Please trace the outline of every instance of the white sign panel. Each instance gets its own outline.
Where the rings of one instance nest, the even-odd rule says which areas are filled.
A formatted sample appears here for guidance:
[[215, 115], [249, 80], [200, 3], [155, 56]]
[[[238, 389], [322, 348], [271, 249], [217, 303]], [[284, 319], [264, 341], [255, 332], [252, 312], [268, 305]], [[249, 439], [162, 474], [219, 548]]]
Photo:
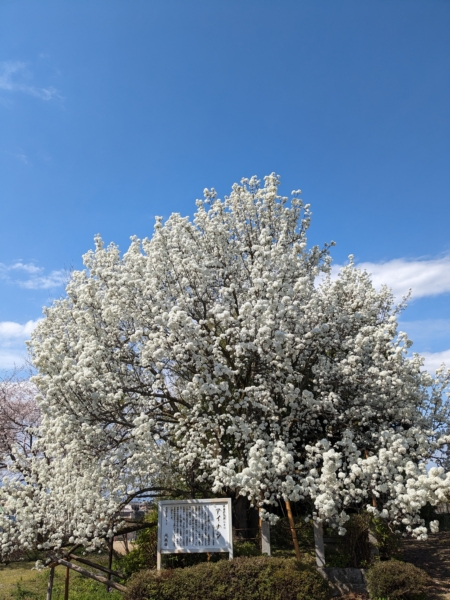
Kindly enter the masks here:
[[158, 502], [158, 559], [161, 553], [187, 553], [210, 552], [229, 552], [231, 559], [233, 553], [232, 538], [231, 499], [208, 499], [206, 500], [162, 501]]

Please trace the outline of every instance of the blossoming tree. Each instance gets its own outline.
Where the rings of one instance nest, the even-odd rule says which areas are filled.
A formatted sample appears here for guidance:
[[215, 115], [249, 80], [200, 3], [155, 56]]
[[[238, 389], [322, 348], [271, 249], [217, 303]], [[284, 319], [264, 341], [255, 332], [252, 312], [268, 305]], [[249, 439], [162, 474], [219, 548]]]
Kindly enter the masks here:
[[350, 509], [365, 508], [419, 536], [427, 533], [417, 513], [426, 502], [437, 503], [449, 493], [450, 477], [442, 468], [425, 469], [428, 459], [446, 443], [448, 373], [442, 370], [435, 380], [421, 370], [422, 360], [418, 355], [408, 358], [409, 339], [397, 330], [397, 308], [387, 287], [376, 292], [367, 273], [359, 271], [351, 261], [334, 280], [330, 276], [330, 246], [308, 248], [306, 235], [310, 222], [309, 208], [295, 191], [290, 201], [278, 195], [278, 178], [272, 173], [261, 186], [256, 177], [234, 185], [230, 196], [221, 201], [207, 189], [192, 221], [175, 213], [164, 223], [158, 218], [152, 239], [134, 239], [123, 257], [115, 245], [106, 246], [96, 237], [96, 250], [84, 256], [85, 271], [73, 272], [64, 297], [49, 308], [33, 334], [31, 344], [42, 415], [39, 444], [42, 453], [33, 460], [26, 485], [6, 482], [0, 492], [5, 511], [0, 515], [4, 549], [33, 543], [38, 538], [45, 548], [69, 542], [100, 544], [112, 531], [120, 506], [131, 498], [163, 489], [178, 494], [180, 486], [192, 495], [223, 494], [246, 498], [271, 520], [270, 506], [280, 499], [309, 501], [312, 514], [343, 529]]
[[27, 378], [19, 378], [16, 371], [0, 378], [0, 472], [7, 472], [11, 465], [14, 469], [19, 461], [25, 467], [33, 450], [33, 430], [39, 425], [39, 410], [35, 401], [36, 389]]

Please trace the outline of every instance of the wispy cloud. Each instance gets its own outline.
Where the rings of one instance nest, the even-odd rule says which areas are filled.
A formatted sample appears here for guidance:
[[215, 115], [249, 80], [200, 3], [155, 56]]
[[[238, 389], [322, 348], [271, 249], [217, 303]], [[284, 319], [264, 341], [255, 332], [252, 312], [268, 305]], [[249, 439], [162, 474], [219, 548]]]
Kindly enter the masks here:
[[[371, 262], [357, 263], [357, 267], [366, 271], [371, 274], [374, 285], [377, 289], [384, 284], [391, 288], [394, 294], [398, 299], [407, 294], [411, 288], [413, 299], [429, 296], [434, 296], [450, 292], [450, 255], [441, 258], [424, 260], [409, 260], [401, 258], [379, 263]], [[333, 265], [333, 273], [335, 276], [342, 265]]]
[[6, 321], [0, 322], [0, 369], [11, 369], [22, 366], [27, 357], [27, 349], [25, 343], [30, 337], [31, 333], [38, 323], [38, 320], [31, 320], [23, 324], [10, 321]]
[[433, 296], [450, 292], [450, 256], [437, 259], [409, 261], [405, 259], [396, 259], [382, 263], [374, 263], [368, 262], [359, 264], [358, 267], [364, 269], [372, 274], [372, 278], [375, 285], [378, 286], [385, 284], [391, 288], [396, 296], [401, 296], [407, 294], [410, 288], [412, 291], [412, 298], [418, 298], [428, 296]]
[[58, 287], [67, 282], [67, 273], [63, 270], [54, 270], [47, 274], [45, 273], [45, 269], [37, 266], [32, 263], [26, 263], [20, 260], [10, 265], [0, 263], [0, 279], [14, 285], [27, 289], [49, 289]]
[[52, 86], [46, 87], [38, 87], [26, 82], [30, 75], [28, 71], [26, 63], [19, 61], [4, 61], [0, 63], [0, 89], [9, 92], [21, 92], [38, 98], [47, 101], [53, 98], [62, 98], [57, 89]]
[[399, 330], [406, 332], [409, 338], [413, 341], [412, 352], [417, 352], [426, 359], [424, 367], [430, 372], [434, 372], [444, 362], [449, 369], [450, 367], [450, 328], [450, 319], [422, 319], [424, 320], [402, 321], [399, 322]]
[[30, 164], [28, 158], [28, 157], [25, 153], [21, 151], [17, 152], [10, 152], [3, 150], [2, 152], [7, 155], [13, 158], [22, 162], [27, 165]]
[[434, 374], [435, 371], [444, 363], [447, 368], [450, 368], [450, 350], [446, 350], [441, 352], [426, 352], [420, 353], [425, 359], [424, 367], [430, 374]]

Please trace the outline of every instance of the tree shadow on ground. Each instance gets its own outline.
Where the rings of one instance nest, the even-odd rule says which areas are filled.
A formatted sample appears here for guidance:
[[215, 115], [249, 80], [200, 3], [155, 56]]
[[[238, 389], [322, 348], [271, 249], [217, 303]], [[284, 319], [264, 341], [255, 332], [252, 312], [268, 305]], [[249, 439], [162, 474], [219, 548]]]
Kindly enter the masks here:
[[413, 564], [425, 570], [431, 578], [432, 582], [427, 591], [427, 597], [430, 600], [437, 600], [450, 599], [450, 531], [444, 531], [430, 535], [428, 539], [423, 541], [411, 539], [405, 539], [402, 543], [404, 560]]

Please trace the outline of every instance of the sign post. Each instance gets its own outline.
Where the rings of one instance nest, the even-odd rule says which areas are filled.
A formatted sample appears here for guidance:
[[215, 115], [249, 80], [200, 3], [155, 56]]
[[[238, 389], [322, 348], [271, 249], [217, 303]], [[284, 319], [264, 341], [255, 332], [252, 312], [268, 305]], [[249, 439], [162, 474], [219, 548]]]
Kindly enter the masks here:
[[158, 506], [158, 532], [157, 555], [157, 569], [161, 570], [161, 555], [173, 553], [195, 553], [228, 552], [230, 561], [233, 557], [231, 499], [218, 498], [218, 499], [182, 500], [159, 501]]

